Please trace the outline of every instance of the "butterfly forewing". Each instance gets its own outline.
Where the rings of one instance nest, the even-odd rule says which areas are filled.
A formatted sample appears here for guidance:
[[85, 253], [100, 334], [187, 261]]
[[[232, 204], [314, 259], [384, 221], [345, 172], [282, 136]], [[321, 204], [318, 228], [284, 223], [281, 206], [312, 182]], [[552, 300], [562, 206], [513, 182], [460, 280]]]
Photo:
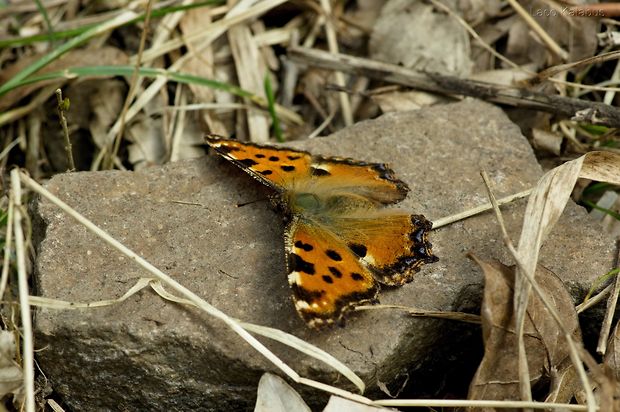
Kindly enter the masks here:
[[214, 136], [208, 136], [205, 141], [221, 155], [234, 163], [267, 185], [276, 189], [280, 192], [290, 187], [292, 182], [308, 178], [311, 161], [311, 154], [304, 152], [246, 143], [221, 138]]
[[343, 313], [357, 305], [375, 302], [378, 289], [371, 272], [360, 263], [359, 259], [342, 242], [338, 237], [320, 226], [306, 221], [299, 217], [295, 217], [288, 226], [285, 237], [285, 247], [287, 252], [289, 273], [288, 278], [294, 294], [295, 307], [302, 318], [312, 327], [319, 327], [341, 321]]
[[384, 164], [357, 161], [345, 158], [314, 156], [307, 152], [235, 141], [211, 135], [206, 138], [207, 143], [221, 155], [245, 170], [257, 179], [281, 192], [285, 190], [302, 190], [336, 194], [355, 194], [378, 203], [387, 204], [395, 203], [405, 198], [409, 189], [406, 184], [395, 177], [393, 171]]

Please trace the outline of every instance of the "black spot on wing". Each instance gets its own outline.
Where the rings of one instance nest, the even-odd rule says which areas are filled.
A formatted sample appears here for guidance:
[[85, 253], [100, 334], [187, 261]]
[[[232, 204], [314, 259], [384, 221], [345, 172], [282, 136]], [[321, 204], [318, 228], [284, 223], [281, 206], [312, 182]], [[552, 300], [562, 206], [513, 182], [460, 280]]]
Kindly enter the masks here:
[[261, 159], [267, 157], [264, 154], [258, 153], [254, 155], [256, 156], [254, 157]]
[[328, 267], [329, 271], [337, 278], [341, 278], [342, 276], [342, 274], [337, 268], [333, 267], [329, 266], [331, 267]]
[[353, 272], [352, 274], [351, 272], [351, 278], [356, 281], [362, 281], [364, 278], [361, 274]]
[[289, 267], [290, 271], [302, 272], [311, 275], [315, 275], [315, 268], [314, 264], [306, 261], [298, 255], [292, 252], [289, 256]]
[[238, 162], [245, 167], [250, 167], [258, 164], [257, 162], [252, 159], [246, 158], [248, 159], [240, 159], [236, 161]]
[[295, 166], [289, 165], [283, 165], [279, 167], [284, 171], [289, 172], [290, 172], [295, 170]]
[[295, 155], [289, 155], [288, 154], [287, 159], [292, 160], [297, 160], [301, 158], [303, 156]]
[[329, 249], [325, 251], [326, 255], [331, 259], [335, 261], [342, 261], [342, 258], [339, 253], [333, 250]]
[[226, 154], [236, 151], [242, 151], [241, 148], [233, 146], [221, 145], [220, 146], [216, 146], [216, 150], [221, 153]]
[[367, 252], [367, 247], [362, 244], [351, 243], [348, 246], [356, 255], [362, 258], [366, 256]]
[[299, 240], [295, 242], [295, 246], [298, 248], [302, 249], [305, 251], [309, 251], [313, 250], [313, 246], [311, 244], [305, 243]]
[[265, 176], [270, 175], [274, 172], [270, 170], [263, 170], [265, 171], [261, 171], [257, 172]]
[[269, 159], [271, 161], [279, 161], [279, 157], [275, 156], [270, 156]]
[[322, 278], [326, 283], [331, 284], [333, 283], [333, 279], [328, 275], [323, 275]]

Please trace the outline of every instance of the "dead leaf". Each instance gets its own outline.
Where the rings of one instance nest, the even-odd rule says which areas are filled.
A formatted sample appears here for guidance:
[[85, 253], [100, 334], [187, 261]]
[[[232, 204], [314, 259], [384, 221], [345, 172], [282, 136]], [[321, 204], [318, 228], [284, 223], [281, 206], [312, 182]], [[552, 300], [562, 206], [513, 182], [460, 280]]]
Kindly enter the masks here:
[[254, 412], [287, 412], [291, 411], [308, 412], [312, 411], [303, 400], [299, 394], [281, 378], [270, 373], [264, 373], [259, 382], [257, 395], [257, 399]]
[[[518, 369], [518, 356], [517, 337], [515, 331], [515, 314], [513, 308], [513, 297], [515, 274], [514, 267], [508, 267], [498, 262], [488, 263], [473, 257], [483, 270], [485, 278], [484, 296], [481, 313], [485, 350], [483, 359], [470, 386], [469, 399], [491, 399], [496, 400], [519, 399], [520, 395]], [[530, 375], [530, 383], [539, 387], [544, 387], [543, 383], [549, 383], [555, 370], [563, 371], [571, 367], [568, 347], [561, 329], [547, 311], [542, 301], [536, 296], [531, 296], [528, 306], [524, 332], [524, 339]], [[539, 266], [536, 274], [538, 282], [546, 297], [562, 316], [564, 326], [571, 331], [577, 340], [582, 339], [577, 316], [572, 299], [559, 278], [549, 270]]]
[[8, 331], [2, 330], [0, 333], [0, 398], [1, 398], [9, 394], [19, 395], [23, 381], [22, 370], [15, 360], [16, 350], [14, 336], [14, 334]]
[[[573, 17], [565, 11], [565, 6], [558, 3], [550, 2], [546, 0], [530, 0], [521, 2], [522, 6], [551, 38], [569, 53], [568, 61], [576, 61], [593, 55], [596, 51], [598, 26], [596, 19], [588, 19]], [[559, 60], [547, 50], [540, 39], [533, 33], [531, 27], [522, 19], [516, 20], [510, 31], [505, 55], [518, 64], [533, 63], [537, 65], [537, 70], [546, 67], [550, 58]], [[584, 4], [585, 0], [577, 0], [572, 4]]]
[[434, 94], [417, 91], [397, 91], [386, 93], [376, 94], [372, 95], [372, 99], [381, 109], [383, 113], [414, 110], [440, 103], [444, 103], [450, 100], [448, 98]]
[[443, 13], [436, 10], [432, 5], [421, 2], [413, 2], [409, 0], [389, 0], [383, 8], [381, 14], [374, 27], [369, 46], [370, 58], [395, 64], [401, 64], [405, 67], [418, 70], [465, 77], [470, 74], [472, 66], [470, 58], [470, 48], [469, 35], [459, 22]]

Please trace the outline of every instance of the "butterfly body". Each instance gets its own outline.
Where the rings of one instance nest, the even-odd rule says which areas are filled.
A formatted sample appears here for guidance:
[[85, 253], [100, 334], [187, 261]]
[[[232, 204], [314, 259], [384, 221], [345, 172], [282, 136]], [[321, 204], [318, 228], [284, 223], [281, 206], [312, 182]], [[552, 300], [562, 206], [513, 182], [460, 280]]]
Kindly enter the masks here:
[[287, 257], [288, 281], [291, 286], [297, 311], [310, 327], [318, 327], [341, 322], [346, 311], [358, 305], [376, 302], [379, 289], [377, 281], [388, 285], [401, 285], [409, 281], [422, 264], [437, 261], [426, 238], [432, 224], [421, 215], [412, 215], [400, 210], [384, 207], [404, 199], [409, 189], [406, 184], [395, 177], [393, 171], [384, 164], [363, 162], [345, 158], [316, 156], [304, 151], [245, 143], [209, 135], [207, 142], [216, 152], [245, 170], [252, 176], [276, 191], [273, 201], [284, 214], [287, 225], [284, 238]]

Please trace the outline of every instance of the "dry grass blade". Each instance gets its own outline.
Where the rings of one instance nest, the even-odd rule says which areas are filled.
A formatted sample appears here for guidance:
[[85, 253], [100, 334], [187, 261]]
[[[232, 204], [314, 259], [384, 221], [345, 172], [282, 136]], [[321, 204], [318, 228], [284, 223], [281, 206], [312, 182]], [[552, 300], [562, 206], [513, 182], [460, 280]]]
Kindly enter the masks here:
[[387, 399], [385, 400], [378, 400], [373, 403], [377, 405], [388, 406], [417, 407], [458, 408], [485, 408], [508, 409], [523, 409], [527, 408], [532, 409], [549, 410], [556, 409], [561, 412], [570, 411], [586, 411], [587, 407], [583, 405], [579, 405], [559, 403], [548, 403], [528, 401], [469, 400], [435, 399], [404, 400]]
[[137, 282], [120, 297], [116, 299], [112, 299], [90, 302], [72, 302], [47, 298], [39, 296], [29, 296], [29, 301], [30, 305], [52, 309], [64, 309], [62, 310], [75, 309], [92, 308], [108, 306], [120, 303], [146, 287], [154, 279], [150, 278], [140, 278]]
[[[193, 53], [199, 53], [204, 49], [210, 46], [213, 41], [223, 34], [232, 26], [264, 13], [285, 2], [287, 0], [264, 0], [247, 9], [238, 13], [234, 11], [239, 7], [245, 7], [246, 2], [239, 2], [227, 15], [227, 17], [212, 24], [195, 35], [186, 35], [184, 40], [174, 40], [161, 46], [151, 55], [148, 50], [144, 52], [142, 59], [145, 63], [159, 56], [184, 45], [185, 41], [202, 39], [201, 43], [188, 53], [177, 59], [171, 66], [166, 69], [169, 71], [178, 71], [193, 57]], [[127, 111], [126, 118], [127, 122], [134, 118], [157, 94], [166, 84], [168, 80], [166, 77], [162, 76], [153, 81], [138, 97]], [[112, 141], [114, 137], [120, 130], [120, 121], [117, 121], [110, 129], [107, 136], [108, 141]]]
[[24, 385], [26, 397], [24, 404], [24, 409], [28, 412], [35, 412], [34, 383], [34, 348], [32, 330], [32, 319], [28, 299], [29, 292], [28, 287], [28, 279], [26, 271], [26, 263], [24, 234], [22, 230], [22, 224], [21, 187], [19, 170], [16, 168], [11, 171], [11, 187], [14, 206], [14, 213], [13, 222], [8, 222], [8, 224], [13, 224], [14, 228], [17, 264], [18, 284], [20, 307], [20, 313], [22, 325], [22, 347], [23, 367]]
[[430, 317], [434, 318], [452, 320], [476, 324], [480, 324], [480, 316], [472, 314], [460, 312], [437, 311], [433, 311], [413, 308], [411, 307], [399, 305], [363, 305], [355, 307], [355, 311], [370, 310], [377, 310], [394, 309], [403, 311], [414, 317]]
[[[479, 214], [489, 210], [493, 209], [493, 204], [490, 202], [457, 214], [441, 218], [433, 221], [433, 230], [437, 229], [441, 227]], [[503, 205], [528, 196], [532, 193], [532, 189], [528, 189], [528, 190], [513, 194], [497, 200], [498, 205]]]
[[[257, 334], [264, 336], [282, 343], [323, 362], [339, 372], [359, 388], [360, 392], [363, 393], [365, 389], [365, 383], [352, 371], [348, 367], [326, 352], [292, 335], [277, 329], [253, 324], [237, 320], [245, 329]], [[156, 280], [151, 282], [151, 286], [158, 295], [167, 300], [183, 304], [192, 305], [196, 306], [189, 300], [180, 298], [167, 292], [163, 287], [162, 283]]]

